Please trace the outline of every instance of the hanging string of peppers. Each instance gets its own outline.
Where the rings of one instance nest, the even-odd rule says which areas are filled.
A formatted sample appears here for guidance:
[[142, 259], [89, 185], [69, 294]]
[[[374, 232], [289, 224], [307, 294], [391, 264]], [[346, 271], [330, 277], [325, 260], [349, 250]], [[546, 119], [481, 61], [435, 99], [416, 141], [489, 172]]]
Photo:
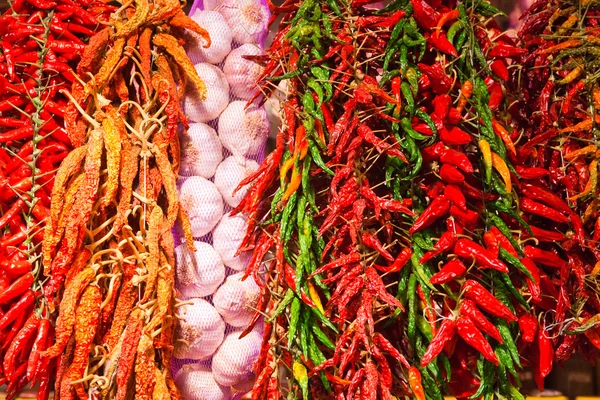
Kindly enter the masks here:
[[[347, 398], [383, 399], [411, 395], [419, 399], [442, 399], [445, 392], [460, 398], [525, 398], [519, 393], [521, 367], [532, 366], [540, 386], [553, 367], [553, 345], [573, 341], [561, 325], [575, 295], [569, 292], [568, 264], [585, 271], [589, 266], [563, 251], [568, 236], [553, 228], [557, 223], [574, 231], [572, 245], [587, 242], [580, 223], [569, 204], [535, 181], [548, 175], [545, 170], [524, 161], [522, 149], [532, 148], [512, 125], [505, 92], [517, 93], [512, 62], [529, 53], [501, 31], [492, 18], [500, 12], [485, 1], [395, 0], [382, 9], [372, 8], [370, 0], [286, 1], [280, 7], [269, 4], [274, 16], [282, 15], [282, 22], [266, 57], [254, 57], [266, 65], [261, 94], [268, 94], [284, 79], [289, 93], [283, 105], [283, 122], [275, 148], [255, 174], [240, 184], [254, 184], [236, 211], [249, 214], [249, 230], [240, 251], [254, 249], [247, 273], [263, 288], [255, 320], [266, 314], [263, 347], [255, 369], [258, 375], [252, 398]], [[594, 285], [579, 279], [579, 289], [592, 292]], [[562, 304], [563, 316], [550, 312], [558, 303]]]
[[187, 124], [179, 103], [187, 78], [196, 86], [202, 99], [206, 97], [206, 88], [184, 52], [182, 37], [184, 27], [199, 34], [210, 44], [208, 33], [184, 14], [179, 1], [157, 1], [138, 0], [125, 3], [111, 14], [105, 28], [94, 36], [85, 48], [70, 92], [61, 92], [72, 101], [64, 112], [67, 132], [75, 149], [66, 157], [56, 175], [43, 244], [44, 274], [50, 278], [44, 288], [44, 298], [53, 316], [57, 315], [54, 338], [50, 347], [39, 353], [56, 371], [55, 399], [92, 398], [101, 399], [180, 399], [171, 372], [176, 299], [174, 285], [174, 239], [171, 231], [177, 218], [181, 221], [189, 246], [193, 249], [189, 220], [179, 205], [176, 183], [180, 160], [178, 130]]
[[2, 238], [0, 242], [0, 330], [3, 344], [0, 353], [0, 384], [7, 384], [7, 399], [15, 398], [26, 385], [33, 387], [39, 383], [38, 399], [48, 399], [54, 368], [38, 353], [47, 347], [53, 339], [53, 328], [51, 318], [51, 306], [43, 296], [46, 286], [40, 250], [44, 226], [50, 207], [50, 199], [56, 169], [72, 147], [63, 122], [67, 100], [60, 90], [69, 90], [75, 78], [73, 71], [80, 59], [85, 43], [94, 33], [100, 20], [106, 20], [108, 14], [117, 8], [101, 2], [83, 2], [77, 4], [69, 0], [51, 1], [16, 1], [8, 1], [9, 7], [0, 18], [0, 186], [0, 198]]

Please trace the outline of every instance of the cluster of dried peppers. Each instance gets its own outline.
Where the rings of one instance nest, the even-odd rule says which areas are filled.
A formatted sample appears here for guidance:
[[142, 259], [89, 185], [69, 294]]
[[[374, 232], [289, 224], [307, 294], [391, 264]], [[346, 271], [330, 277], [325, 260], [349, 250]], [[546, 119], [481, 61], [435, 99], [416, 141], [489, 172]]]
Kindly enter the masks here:
[[27, 384], [34, 386], [39, 383], [38, 398], [47, 399], [53, 371], [39, 353], [53, 342], [53, 328], [51, 320], [51, 305], [42, 297], [46, 288], [40, 248], [43, 238], [44, 224], [50, 208], [50, 200], [56, 169], [72, 147], [64, 127], [64, 118], [68, 99], [60, 91], [70, 89], [75, 77], [71, 70], [76, 67], [86, 42], [94, 33], [100, 20], [106, 20], [109, 13], [117, 9], [103, 2], [87, 1], [76, 3], [70, 0], [51, 1], [43, 0], [9, 1], [10, 8], [0, 16], [0, 196], [2, 238], [0, 242], [0, 334], [3, 344], [0, 354], [0, 384], [7, 384], [8, 399], [14, 398]]
[[[383, 9], [372, 9], [370, 0], [287, 1], [280, 7], [269, 4], [274, 16], [282, 15], [282, 23], [266, 56], [254, 58], [266, 64], [262, 93], [273, 90], [273, 82], [286, 80], [288, 95], [283, 105], [283, 121], [276, 147], [257, 172], [241, 184], [254, 184], [236, 211], [249, 214], [249, 230], [240, 251], [254, 249], [248, 272], [263, 289], [255, 319], [266, 314], [263, 348], [256, 366], [255, 399], [295, 398], [380, 399], [411, 395], [419, 399], [442, 399], [445, 392], [460, 398], [525, 398], [519, 393], [521, 367], [532, 366], [540, 386], [553, 367], [553, 345], [578, 342], [563, 329], [566, 313], [582, 305], [581, 294], [586, 293], [588, 316], [598, 313], [596, 293], [585, 277], [591, 267], [582, 258], [593, 249], [577, 213], [546, 184], [552, 171], [527, 160], [536, 156], [537, 145], [558, 135], [558, 129], [536, 140], [540, 123], [524, 135], [514, 128], [505, 93], [518, 93], [513, 63], [534, 50], [525, 50], [499, 29], [492, 18], [500, 12], [482, 0], [394, 0]], [[571, 109], [593, 127], [586, 107]], [[570, 147], [571, 159], [595, 156], [595, 151], [576, 153]], [[550, 152], [562, 153], [547, 145], [546, 162], [551, 163]], [[546, 0], [536, 3], [544, 14]], [[533, 77], [535, 89], [544, 83]], [[563, 60], [575, 65], [575, 56]], [[572, 17], [566, 12], [555, 19]], [[535, 27], [545, 28], [547, 19]]]
[[102, 398], [176, 399], [180, 397], [171, 375], [170, 367], [175, 323], [174, 240], [171, 230], [177, 218], [182, 222], [189, 245], [193, 247], [187, 216], [179, 206], [176, 188], [179, 160], [178, 130], [187, 123], [179, 104], [187, 77], [196, 87], [203, 98], [207, 91], [182, 46], [183, 29], [188, 29], [200, 34], [210, 43], [207, 32], [184, 14], [179, 1], [158, 1], [138, 0], [125, 3], [111, 14], [106, 27], [92, 38], [84, 49], [70, 93], [63, 92], [71, 101], [64, 114], [67, 132], [74, 147], [62, 163], [56, 175], [42, 249], [45, 275], [49, 278], [44, 287], [44, 297], [53, 316], [57, 314], [55, 338], [50, 347], [38, 354], [49, 363], [46, 371], [56, 371], [55, 399]]

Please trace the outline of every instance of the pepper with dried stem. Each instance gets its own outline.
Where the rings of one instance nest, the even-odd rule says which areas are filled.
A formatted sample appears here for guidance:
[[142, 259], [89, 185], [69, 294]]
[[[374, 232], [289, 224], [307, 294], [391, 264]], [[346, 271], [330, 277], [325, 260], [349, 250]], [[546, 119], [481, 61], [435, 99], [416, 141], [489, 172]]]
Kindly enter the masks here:
[[[110, 23], [87, 47], [77, 83], [71, 93], [65, 93], [71, 100], [68, 115], [68, 132], [80, 145], [61, 166], [53, 192], [51, 212], [44, 239], [44, 266], [53, 295], [46, 300], [57, 310], [56, 340], [41, 356], [52, 359], [59, 357], [55, 398], [149, 398], [158, 393], [164, 398], [179, 398], [170, 370], [176, 303], [174, 280], [174, 240], [171, 231], [178, 217], [187, 226], [185, 212], [180, 209], [176, 189], [179, 151], [176, 130], [188, 126], [180, 106], [179, 91], [172, 76], [185, 74], [194, 84], [203, 98], [206, 94], [206, 88], [182, 50], [180, 24], [208, 38], [204, 30], [183, 14], [180, 3], [139, 1], [126, 3], [111, 16]], [[178, 24], [169, 24], [175, 18]]]

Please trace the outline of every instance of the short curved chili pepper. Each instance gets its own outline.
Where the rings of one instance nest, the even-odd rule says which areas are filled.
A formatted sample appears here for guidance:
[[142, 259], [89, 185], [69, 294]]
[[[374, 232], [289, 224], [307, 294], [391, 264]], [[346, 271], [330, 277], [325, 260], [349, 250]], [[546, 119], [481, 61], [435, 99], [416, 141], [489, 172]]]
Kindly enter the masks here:
[[501, 335], [498, 329], [495, 325], [490, 322], [485, 316], [477, 307], [473, 301], [466, 299], [461, 302], [460, 311], [461, 315], [465, 315], [469, 317], [481, 331], [487, 334], [500, 343], [504, 343], [503, 342]]
[[509, 271], [507, 266], [503, 262], [496, 258], [485, 249], [483, 247], [469, 239], [461, 238], [455, 243], [454, 251], [459, 257], [470, 260], [473, 259], [481, 266], [487, 268], [491, 268], [504, 273], [508, 273]]
[[438, 219], [444, 216], [449, 211], [450, 207], [450, 202], [443, 196], [437, 196], [430, 204], [419, 216], [410, 229], [408, 233], [412, 234], [429, 226], [433, 223]]
[[[409, 368], [408, 373], [408, 377], [409, 385], [414, 395], [417, 400], [426, 400], [424, 389], [422, 383], [421, 372], [414, 366]], [[420, 0], [415, 0], [418, 1]]]
[[465, 154], [457, 150], [451, 149], [445, 149], [440, 156], [440, 161], [443, 163], [447, 163], [457, 167], [458, 168], [467, 173], [473, 173], [474, 171], [473, 167], [471, 163]]
[[526, 313], [519, 318], [518, 323], [521, 333], [521, 337], [524, 341], [528, 343], [532, 343], [535, 339], [538, 328], [538, 323], [537, 319], [534, 315]]
[[470, 318], [466, 316], [460, 316], [457, 322], [457, 333], [464, 341], [483, 355], [485, 359], [497, 366], [499, 365], [498, 359], [489, 343], [481, 332]]
[[421, 358], [421, 366], [425, 367], [443, 351], [445, 346], [455, 337], [456, 333], [456, 322], [450, 318], [446, 318], [442, 323], [439, 329], [428, 346], [426, 352]]
[[482, 308], [493, 315], [504, 319], [509, 322], [516, 322], [518, 319], [507, 306], [506, 306], [479, 283], [470, 279], [463, 284], [462, 289], [465, 297], [473, 301]]
[[465, 176], [455, 167], [449, 164], [442, 164], [442, 165], [439, 171], [440, 176], [443, 181], [449, 184], [459, 184], [465, 181]]
[[449, 231], [445, 231], [435, 245], [433, 250], [426, 253], [419, 259], [419, 263], [424, 264], [435, 257], [442, 253], [451, 249], [454, 245], [457, 239], [456, 233]]
[[440, 271], [430, 278], [430, 282], [433, 284], [443, 284], [448, 283], [465, 274], [468, 268], [458, 259], [453, 259], [448, 262], [444, 265]]

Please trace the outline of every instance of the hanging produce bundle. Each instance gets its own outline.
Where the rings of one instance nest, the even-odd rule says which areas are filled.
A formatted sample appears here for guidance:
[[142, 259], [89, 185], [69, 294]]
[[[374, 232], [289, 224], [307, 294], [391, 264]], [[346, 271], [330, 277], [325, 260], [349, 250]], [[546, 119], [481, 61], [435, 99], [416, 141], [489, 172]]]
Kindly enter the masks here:
[[270, 10], [283, 18], [267, 56], [253, 58], [265, 64], [261, 96], [272, 92], [279, 81], [286, 81], [289, 94], [283, 104], [284, 119], [275, 150], [241, 186], [253, 182], [248, 194], [233, 212], [249, 214], [249, 226], [239, 251], [253, 250], [246, 277], [252, 277], [262, 289], [254, 320], [266, 314], [262, 349], [255, 369], [258, 375], [253, 394], [254, 399], [301, 398], [389, 398], [409, 395], [419, 399], [442, 399], [445, 392], [460, 398], [525, 398], [519, 393], [521, 367], [532, 366], [540, 385], [553, 368], [553, 348], [558, 342], [569, 341], [551, 310], [561, 290], [574, 305], [573, 294], [566, 294], [568, 283], [559, 284], [568, 264], [559, 244], [567, 238], [551, 226], [562, 224], [585, 241], [572, 207], [535, 179], [545, 176], [538, 167], [524, 162], [516, 147], [531, 147], [512, 125], [504, 94], [511, 79], [511, 63], [528, 53], [500, 31], [492, 17], [500, 12], [485, 1], [396, 0], [379, 10], [368, 1], [288, 1]]
[[[264, 107], [253, 105], [246, 108], [246, 100], [252, 97], [263, 68], [245, 57], [262, 55], [261, 43], [266, 33], [269, 16], [268, 7], [260, 0], [228, 1], [211, 9], [211, 1], [196, 1], [189, 16], [209, 32], [212, 46], [205, 48], [199, 36], [189, 32], [186, 49], [195, 69], [206, 84], [208, 92], [206, 101], [198, 101], [197, 89], [191, 85], [185, 90], [184, 111], [191, 124], [187, 134], [181, 135], [182, 159], [178, 185], [182, 208], [189, 212], [196, 250], [192, 253], [184, 242], [175, 248], [177, 287], [185, 301], [176, 311], [180, 318], [175, 334], [174, 355], [174, 377], [183, 398], [190, 400], [228, 400], [251, 390], [254, 376], [252, 368], [262, 344], [261, 325], [241, 339], [240, 334], [251, 320], [260, 291], [253, 279], [242, 280], [251, 253], [235, 254], [246, 232], [246, 218], [242, 215], [231, 216], [229, 212], [240, 203], [249, 187], [236, 191], [237, 185], [259, 167], [270, 128]], [[244, 26], [245, 35], [233, 34], [233, 27]]]
[[40, 353], [56, 371], [55, 399], [90, 398], [151, 398], [160, 399], [181, 398], [171, 375], [176, 300], [174, 285], [174, 240], [171, 230], [178, 217], [182, 224], [188, 244], [193, 249], [189, 220], [179, 205], [176, 183], [180, 162], [178, 130], [187, 123], [180, 106], [183, 86], [188, 79], [198, 89], [200, 101], [206, 97], [206, 87], [183, 50], [181, 38], [184, 27], [204, 37], [206, 47], [210, 45], [208, 33], [183, 13], [179, 2], [151, 2], [139, 0], [127, 4], [111, 14], [107, 26], [93, 37], [85, 48], [71, 92], [63, 92], [71, 101], [65, 113], [67, 131], [75, 148], [64, 160], [56, 176], [43, 244], [44, 270], [49, 279], [44, 288], [44, 297], [52, 312], [57, 312], [55, 339], [50, 347]]
[[[534, 236], [543, 243], [544, 252], [529, 257], [546, 266], [547, 277], [539, 276], [546, 294], [539, 305], [541, 309], [551, 313], [557, 331], [569, 334], [552, 340], [556, 361], [563, 363], [578, 349], [592, 363], [599, 357], [600, 343], [597, 322], [600, 309], [596, 279], [600, 270], [600, 252], [598, 248], [600, 229], [598, 190], [598, 169], [597, 126], [599, 122], [600, 92], [598, 69], [598, 56], [600, 49], [600, 39], [597, 35], [599, 6], [592, 2], [536, 1], [523, 16], [523, 24], [518, 34], [528, 54], [522, 58], [523, 72], [518, 76], [522, 95], [510, 110], [524, 138], [517, 157], [523, 172], [517, 169], [523, 179], [523, 192], [531, 199], [528, 212], [532, 214], [531, 222], [549, 230], [548, 234]], [[538, 386], [543, 385], [537, 373]]]
[[50, 199], [56, 170], [72, 147], [63, 120], [68, 99], [61, 91], [69, 90], [75, 79], [74, 70], [80, 60], [86, 42], [94, 33], [100, 21], [104, 21], [117, 8], [101, 2], [75, 3], [69, 0], [55, 1], [9, 1], [10, 8], [0, 17], [0, 196], [2, 238], [0, 242], [0, 304], [2, 310], [0, 322], [3, 345], [0, 354], [0, 384], [7, 384], [7, 399], [14, 398], [27, 384], [34, 386], [39, 383], [38, 399], [48, 398], [53, 369], [37, 352], [45, 349], [53, 339], [53, 328], [51, 318], [51, 304], [41, 297], [45, 289], [41, 251], [44, 225], [50, 208]]

